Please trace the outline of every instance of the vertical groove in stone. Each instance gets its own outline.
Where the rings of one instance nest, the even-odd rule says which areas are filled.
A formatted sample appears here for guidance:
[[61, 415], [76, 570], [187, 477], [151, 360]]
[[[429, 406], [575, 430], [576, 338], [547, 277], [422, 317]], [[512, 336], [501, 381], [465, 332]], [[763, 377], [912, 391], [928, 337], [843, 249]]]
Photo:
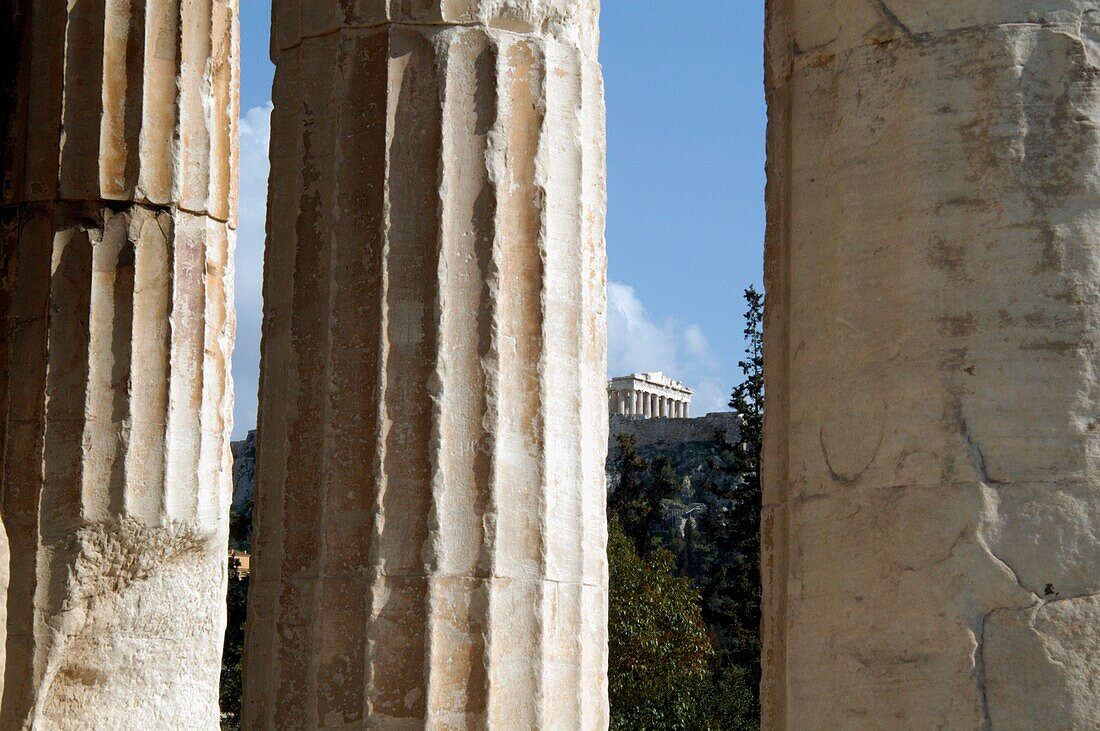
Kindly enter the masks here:
[[[144, 0], [145, 8], [143, 70], [141, 76], [143, 87], [143, 100], [140, 106], [142, 118], [140, 134], [129, 141], [130, 145], [138, 144], [141, 158], [153, 160], [172, 160], [176, 154], [174, 147], [178, 140], [176, 128], [178, 93], [176, 79], [180, 69], [180, 57], [177, 39], [180, 33], [180, 12], [177, 0]], [[173, 200], [173, 166], [143, 165], [138, 168], [137, 196], [155, 205], [164, 205]]]
[[[0, 500], [12, 550], [7, 598], [7, 651], [0, 727], [145, 728], [217, 723], [217, 683], [224, 622], [225, 540], [229, 471], [231, 310], [233, 187], [237, 77], [236, 2], [217, 0], [214, 15], [183, 0], [95, 0], [67, 3], [7, 0], [0, 23], [0, 87], [15, 97], [0, 114], [2, 120], [0, 321], [4, 326], [0, 472]], [[207, 136], [191, 136], [186, 154], [220, 170], [215, 184], [203, 177], [199, 191], [183, 201], [187, 173], [180, 165], [182, 129], [204, 129]], [[187, 46], [188, 64], [181, 63], [180, 42]]]
[[581, 82], [578, 51], [549, 45], [544, 60], [543, 78], [546, 112], [536, 160], [536, 178], [543, 182], [542, 256], [545, 269], [542, 295], [543, 321], [543, 351], [539, 392], [544, 395], [543, 413], [546, 444], [561, 446], [545, 450], [544, 501], [542, 523], [544, 551], [542, 625], [542, 647], [540, 727], [569, 727], [580, 717], [581, 687], [580, 659], [583, 570], [582, 492], [584, 485], [581, 469], [583, 429], [581, 402], [584, 378], [580, 342], [585, 262], [581, 235], [583, 146], [576, 144], [580, 137]]
[[428, 539], [427, 519], [431, 504], [431, 405], [429, 387], [438, 340], [432, 311], [439, 253], [439, 167], [441, 136], [441, 110], [435, 51], [429, 39], [416, 30], [393, 26], [389, 31], [387, 188], [383, 274], [384, 330], [384, 359], [382, 475], [374, 553], [374, 576], [371, 639], [372, 714], [391, 719], [424, 718], [427, 585], [424, 579], [428, 569], [423, 547]]
[[[79, 440], [83, 430], [83, 382], [86, 375], [87, 325], [82, 328], [73, 320], [87, 315], [86, 301], [91, 267], [91, 249], [86, 237], [71, 243], [62, 232], [54, 242], [51, 216], [42, 212], [9, 208], [4, 210], [7, 227], [4, 245], [6, 307], [3, 316], [5, 331], [12, 333], [6, 394], [3, 514], [11, 551], [8, 605], [8, 646], [1, 720], [8, 720], [8, 708], [26, 708], [32, 703], [37, 673], [33, 662], [37, 616], [34, 598], [39, 590], [37, 568], [40, 510], [43, 522], [59, 533], [79, 520], [80, 477]], [[42, 354], [48, 352], [52, 284], [65, 277], [83, 287], [71, 292], [71, 318], [63, 314], [51, 323], [57, 333], [68, 329], [70, 374], [47, 383], [48, 363], [43, 363]], [[58, 458], [43, 465], [26, 457], [46, 452], [47, 432], [62, 448]], [[53, 406], [66, 417], [46, 423], [45, 400], [51, 394], [58, 397]], [[68, 256], [56, 262], [67, 248]], [[59, 353], [50, 353], [56, 363]], [[59, 274], [51, 280], [51, 270]]]
[[428, 725], [455, 727], [485, 724], [487, 683], [485, 631], [488, 627], [489, 570], [485, 532], [490, 476], [485, 359], [491, 346], [491, 299], [486, 291], [493, 241], [495, 194], [488, 180], [489, 135], [496, 118], [496, 47], [484, 32], [444, 32], [436, 39], [437, 48], [443, 48], [439, 71], [444, 113], [441, 194], [441, 254], [435, 318], [440, 345], [433, 387], [438, 389], [434, 428], [431, 531], [431, 554], [434, 574], [429, 587]]
[[[599, 728], [606, 724], [605, 602], [590, 598], [587, 585], [605, 594], [604, 535], [589, 524], [591, 514], [603, 515], [603, 465], [578, 442], [592, 434], [606, 440], [606, 410], [602, 405], [603, 354], [602, 107], [583, 111], [585, 89], [599, 101], [600, 86], [584, 87], [582, 67], [598, 81], [599, 66], [566, 44], [532, 34], [433, 23], [441, 9], [430, 3], [384, 8], [418, 24], [387, 23], [376, 2], [338, 11], [331, 4], [276, 3], [272, 52], [277, 64], [270, 233], [266, 285], [254, 570], [246, 670], [246, 724], [340, 729], [390, 723], [443, 728], [554, 725]], [[306, 610], [291, 554], [301, 555], [293, 536], [316, 519], [323, 547], [313, 580], [321, 587]], [[311, 174], [309, 139], [335, 113], [336, 178]], [[320, 273], [332, 282], [321, 313], [306, 321], [286, 307]], [[314, 489], [291, 435], [323, 434], [321, 484]], [[296, 389], [325, 381], [324, 406], [305, 415], [294, 412]], [[331, 267], [306, 267], [300, 254], [307, 241], [332, 240]], [[316, 100], [323, 72], [306, 74], [310, 65], [336, 70], [331, 110]], [[315, 204], [309, 185], [319, 188], [330, 218], [301, 223]], [[305, 171], [308, 185], [297, 191], [280, 168]], [[548, 55], [570, 79], [549, 79]], [[585, 648], [584, 625], [600, 647]], [[313, 357], [325, 337], [328, 360]]]
[[131, 153], [131, 148], [139, 144], [142, 124], [144, 93], [130, 91], [142, 88], [144, 75], [145, 0], [105, 0], [105, 22], [102, 60], [104, 68], [102, 93], [103, 117], [100, 128], [99, 180], [104, 197], [111, 199], [129, 199], [135, 192], [140, 154]]
[[582, 542], [581, 655], [581, 728], [605, 728], [609, 724], [608, 685], [607, 601], [608, 569], [606, 558], [607, 529], [605, 468], [608, 438], [608, 423], [604, 403], [607, 373], [606, 276], [607, 265], [604, 238], [606, 202], [605, 118], [602, 72], [595, 59], [583, 58], [581, 62], [582, 85], [581, 116], [582, 163], [581, 220], [584, 264], [581, 275], [584, 282], [581, 310], [581, 376], [584, 381], [582, 406]]
[[330, 38], [318, 39], [316, 53], [301, 55], [299, 74], [301, 112], [299, 130], [301, 150], [299, 179], [300, 197], [293, 203], [299, 213], [294, 221], [293, 300], [290, 317], [294, 357], [290, 363], [289, 434], [284, 510], [294, 518], [283, 526], [283, 574], [290, 582], [280, 597], [280, 610], [289, 621], [279, 655], [280, 691], [290, 702], [278, 709], [276, 726], [305, 728], [316, 715], [316, 703], [309, 693], [316, 688], [315, 652], [319, 642], [315, 629], [320, 620], [313, 612], [317, 584], [320, 579], [319, 552], [324, 535], [321, 497], [323, 486], [325, 429], [322, 417], [326, 409], [326, 347], [329, 301], [329, 253], [331, 241], [325, 228], [330, 210], [325, 200], [333, 156], [334, 120], [333, 86], [337, 79], [331, 72], [337, 40]]
[[325, 556], [323, 567], [319, 659], [319, 675], [326, 680], [318, 689], [318, 717], [329, 723], [356, 724], [364, 719], [366, 695], [367, 639], [361, 629], [368, 623], [370, 583], [367, 573], [374, 527], [372, 514], [376, 420], [375, 396], [379, 370], [376, 346], [381, 336], [381, 302], [373, 293], [379, 292], [379, 267], [384, 198], [381, 188], [369, 184], [369, 173], [385, 161], [387, 114], [382, 104], [369, 106], [367, 101], [384, 96], [387, 40], [383, 32], [358, 33], [338, 50], [339, 88], [335, 191], [332, 199], [333, 283], [330, 343], [331, 395], [329, 418], [345, 426], [330, 440], [326, 505]]
[[544, 265], [540, 248], [542, 241], [542, 199], [536, 179], [536, 157], [543, 124], [542, 89], [544, 62], [541, 49], [528, 38], [502, 40], [497, 66], [501, 97], [497, 131], [503, 159], [498, 160], [497, 245], [500, 249], [497, 336], [499, 379], [499, 416], [493, 491], [497, 521], [493, 557], [494, 587], [491, 600], [490, 726], [513, 725], [536, 727], [542, 692], [540, 681], [542, 628], [541, 619], [544, 567], [543, 520], [544, 444], [540, 366], [542, 361]]
[[206, 242], [200, 219], [180, 214], [175, 221], [173, 303], [170, 322], [172, 336], [171, 355], [171, 371], [189, 374], [189, 378], [172, 378], [169, 384], [168, 443], [164, 501], [166, 514], [173, 519], [184, 519], [197, 513], [198, 494], [187, 486], [198, 484], [203, 427], [201, 415], [195, 406], [202, 403], [205, 353], [207, 280], [205, 276]]
[[[101, 130], [104, 113], [105, 34], [108, 29], [105, 25], [106, 0], [84, 0], [71, 5], [66, 17], [63, 94], [59, 101], [62, 109], [61, 134], [59, 157], [58, 196], [72, 200], [90, 200], [100, 197], [99, 183]], [[31, 134], [48, 134], [53, 130], [41, 130]], [[56, 140], [46, 140], [51, 148]]]
[[[332, 460], [336, 436], [332, 431], [318, 426], [331, 423], [335, 400], [333, 352], [340, 345], [333, 336], [337, 316], [339, 240], [334, 233], [340, 210], [337, 202], [340, 180], [339, 166], [343, 163], [341, 122], [346, 85], [343, 75], [322, 72], [315, 78], [324, 79], [316, 84], [317, 95], [307, 103], [318, 111], [309, 130], [311, 145], [316, 146], [314, 167], [304, 172], [310, 179], [310, 187], [306, 189], [312, 214], [308, 223], [317, 240], [315, 267], [318, 287], [316, 293], [317, 320], [305, 323], [319, 337], [313, 344], [319, 370], [312, 396], [316, 400], [310, 411], [317, 416], [310, 426], [316, 433], [318, 466], [316, 489], [309, 491], [316, 504], [316, 526], [310, 538], [314, 564], [307, 609], [310, 644], [308, 672], [304, 686], [305, 695], [311, 702], [303, 709], [309, 714], [305, 720], [309, 726], [327, 725], [335, 709], [330, 701], [331, 693], [326, 689], [341, 684], [340, 669], [332, 665], [339, 648], [334, 646], [331, 622], [336, 619], [325, 601], [332, 592], [326, 592], [331, 518], [330, 496], [336, 468]], [[324, 69], [342, 69], [344, 49], [337, 38], [321, 40], [324, 47]]]
[[168, 214], [151, 212], [132, 222], [136, 241], [134, 299], [133, 305], [132, 350], [135, 356], [131, 374], [132, 417], [130, 447], [126, 460], [127, 481], [131, 486], [124, 512], [142, 521], [153, 521], [165, 508], [165, 466], [168, 413], [168, 385], [171, 380], [170, 358], [171, 332], [170, 328], [172, 281], [172, 219]]

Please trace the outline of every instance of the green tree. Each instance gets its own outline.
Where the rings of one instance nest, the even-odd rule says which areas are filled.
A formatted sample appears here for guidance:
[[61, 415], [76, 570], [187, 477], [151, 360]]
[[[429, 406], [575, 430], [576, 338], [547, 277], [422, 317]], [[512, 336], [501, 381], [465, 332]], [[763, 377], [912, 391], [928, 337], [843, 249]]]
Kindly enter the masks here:
[[639, 555], [647, 555], [654, 546], [657, 527], [662, 518], [661, 501], [674, 491], [674, 477], [667, 459], [659, 459], [652, 466], [638, 454], [634, 435], [623, 435], [617, 438], [617, 456], [613, 464], [612, 488], [608, 497], [608, 514], [619, 522], [625, 535], [633, 542], [635, 550]]
[[[224, 638], [220, 684], [220, 696], [221, 728], [226, 731], [238, 731], [241, 727], [241, 709], [243, 689], [242, 665], [247, 613], [248, 577], [239, 575], [240, 561], [230, 555], [227, 594], [227, 624]], [[252, 526], [252, 501], [248, 500], [240, 509], [231, 508], [230, 519], [229, 548], [250, 553]]]
[[723, 561], [708, 603], [708, 613], [720, 614], [727, 629], [719, 644], [720, 653], [728, 654], [731, 664], [745, 669], [751, 688], [758, 688], [761, 671], [760, 613], [761, 593], [760, 571], [761, 453], [764, 413], [763, 297], [751, 286], [744, 295], [748, 306], [745, 315], [746, 358], [738, 363], [743, 375], [743, 381], [733, 390], [729, 406], [741, 416], [740, 440], [736, 446], [726, 445], [733, 458], [725, 468], [737, 476], [732, 491], [732, 509], [716, 512], [716, 519], [722, 523], [716, 530]]
[[230, 558], [227, 600], [227, 626], [224, 640], [220, 684], [220, 696], [221, 728], [227, 731], [236, 731], [241, 728], [241, 712], [243, 687], [242, 672], [242, 663], [246, 620], [248, 585], [248, 577], [239, 577], [240, 562], [235, 558]]
[[710, 694], [710, 664], [713, 653], [701, 615], [699, 595], [688, 580], [675, 577], [672, 555], [659, 549], [646, 558], [640, 557], [616, 520], [609, 523], [608, 555], [610, 574], [609, 609], [609, 685], [612, 729], [702, 729], [700, 714]]

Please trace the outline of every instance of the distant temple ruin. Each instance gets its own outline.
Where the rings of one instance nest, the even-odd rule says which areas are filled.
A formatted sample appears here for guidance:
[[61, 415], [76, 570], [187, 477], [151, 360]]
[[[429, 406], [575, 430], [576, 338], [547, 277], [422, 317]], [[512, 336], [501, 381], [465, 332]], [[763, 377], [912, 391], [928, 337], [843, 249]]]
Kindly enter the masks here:
[[609, 415], [614, 416], [638, 416], [646, 418], [690, 418], [691, 400], [695, 392], [681, 382], [671, 378], [660, 372], [651, 372], [613, 378], [608, 385], [608, 397]]

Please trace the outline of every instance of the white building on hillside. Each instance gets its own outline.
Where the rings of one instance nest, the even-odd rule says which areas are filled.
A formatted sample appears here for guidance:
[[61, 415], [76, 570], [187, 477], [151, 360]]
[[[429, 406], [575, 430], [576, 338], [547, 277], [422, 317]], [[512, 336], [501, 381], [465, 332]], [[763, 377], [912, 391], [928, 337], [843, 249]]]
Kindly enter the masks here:
[[629, 416], [647, 418], [690, 418], [690, 408], [694, 391], [681, 382], [671, 378], [660, 372], [636, 374], [613, 378], [608, 385], [608, 405], [610, 415]]

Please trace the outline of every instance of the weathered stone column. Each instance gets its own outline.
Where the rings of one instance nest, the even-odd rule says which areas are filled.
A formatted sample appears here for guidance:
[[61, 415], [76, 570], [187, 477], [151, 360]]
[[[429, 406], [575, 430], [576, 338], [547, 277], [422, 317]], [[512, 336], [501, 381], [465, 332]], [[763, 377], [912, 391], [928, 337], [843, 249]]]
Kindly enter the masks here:
[[768, 7], [769, 223], [767, 262], [767, 412], [763, 530], [765, 587], [764, 723], [767, 728], [1095, 728], [1100, 726], [1100, 387], [1096, 371], [1100, 330], [1100, 8], [1094, 0], [1056, 0], [1047, 3], [831, 0], [771, 0]]
[[91, 0], [73, 3], [9, 0], [0, 5], [0, 175], [0, 491], [11, 556], [1, 728], [215, 728], [224, 613], [231, 401], [229, 363], [233, 326], [230, 303], [237, 103], [236, 0]]
[[248, 728], [602, 728], [607, 724], [606, 659], [605, 459], [608, 411], [605, 357], [604, 124], [596, 0], [415, 2], [286, 0], [275, 5], [275, 105], [257, 478], [256, 530], [245, 679], [245, 718]]

